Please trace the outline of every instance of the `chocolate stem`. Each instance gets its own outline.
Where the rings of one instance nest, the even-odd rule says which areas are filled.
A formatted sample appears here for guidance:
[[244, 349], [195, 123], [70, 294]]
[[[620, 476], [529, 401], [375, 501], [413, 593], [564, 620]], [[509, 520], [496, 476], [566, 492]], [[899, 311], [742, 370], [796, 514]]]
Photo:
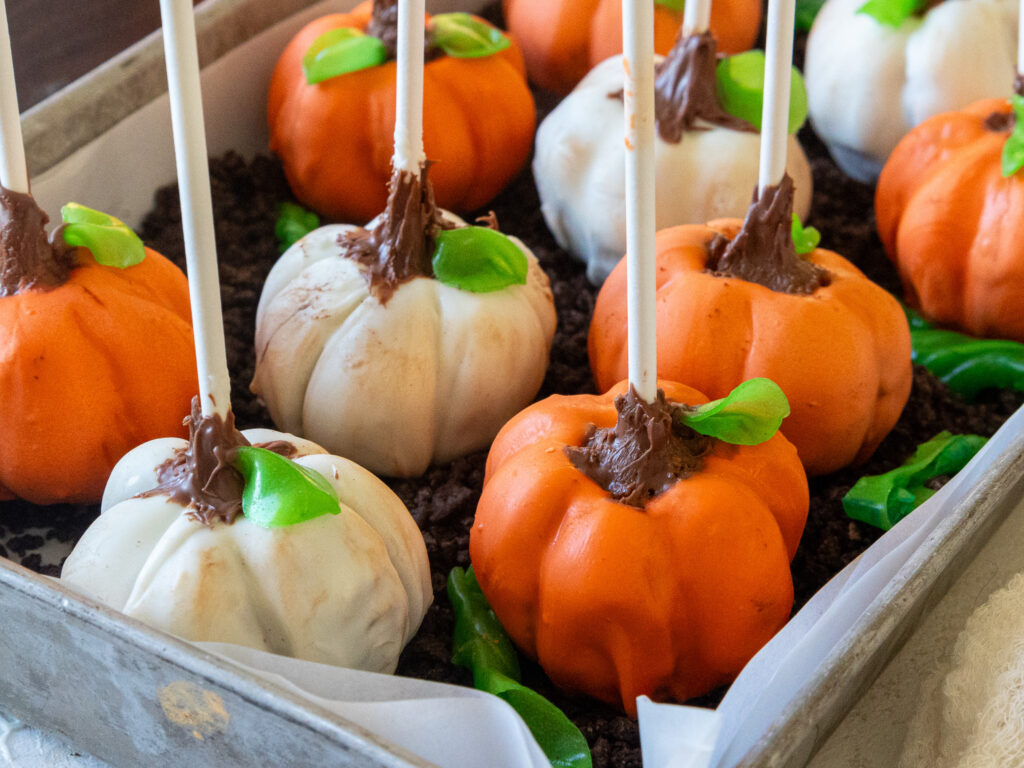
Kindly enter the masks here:
[[762, 285], [774, 291], [793, 294], [812, 294], [817, 288], [829, 285], [832, 277], [826, 270], [800, 257], [796, 252], [792, 237], [792, 223], [794, 187], [791, 177], [786, 173], [779, 185], [766, 187], [761, 195], [755, 190], [754, 197], [741, 229], [731, 241], [717, 233], [708, 246], [707, 269], [720, 276], [737, 278]]
[[188, 420], [190, 435], [188, 447], [176, 452], [173, 457], [157, 468], [158, 487], [140, 495], [144, 497], [163, 495], [187, 508], [186, 515], [208, 527], [219, 520], [230, 525], [242, 511], [243, 476], [234, 466], [238, 447], [250, 445], [248, 440], [235, 429], [233, 412], [229, 410], [225, 419], [218, 415], [202, 416], [198, 396], [192, 400], [191, 415]]
[[433, 277], [432, 260], [435, 233], [452, 226], [443, 220], [437, 210], [428, 176], [428, 164], [423, 166], [419, 178], [407, 171], [394, 170], [389, 186], [390, 190], [385, 210], [372, 232], [362, 228], [339, 236], [339, 243], [345, 250], [345, 256], [354, 259], [368, 268], [364, 271], [373, 293], [382, 304], [386, 303], [400, 284], [419, 276]]
[[[397, 28], [398, 16], [398, 0], [374, 0], [372, 10], [371, 19], [366, 29], [366, 34], [380, 39], [384, 45], [387, 52], [386, 62], [396, 59], [398, 34]], [[424, 58], [425, 62], [429, 62], [443, 55], [443, 51], [433, 43], [429, 28], [425, 28], [425, 37]]]
[[[1016, 113], [1012, 110], [1009, 112], [1004, 112], [998, 111], [990, 113], [983, 124], [984, 128], [989, 131], [997, 133], [1013, 131], [1016, 126]], [[1024, 77], [1018, 72], [1015, 77], [1014, 92], [1017, 96], [1024, 96]]]
[[665, 142], [678, 143], [686, 131], [704, 129], [696, 124], [698, 120], [739, 131], [756, 132], [756, 128], [749, 123], [725, 111], [719, 103], [717, 93], [717, 67], [716, 42], [710, 31], [685, 36], [681, 33], [669, 54], [656, 68], [655, 93], [655, 110], [659, 135]]
[[370, 22], [367, 27], [366, 34], [380, 39], [386, 47], [388, 60], [394, 59], [397, 54], [397, 36], [398, 4], [397, 0], [374, 0], [372, 7], [372, 13]]
[[668, 403], [660, 388], [653, 403], [646, 403], [631, 385], [628, 392], [617, 397], [615, 402], [618, 418], [615, 427], [600, 429], [591, 424], [582, 446], [566, 446], [564, 451], [575, 468], [596, 483], [620, 503], [643, 508], [648, 500], [667, 490], [677, 482], [699, 471], [703, 465], [704, 457], [714, 448], [715, 440], [699, 434], [679, 421], [676, 414], [683, 407]]
[[75, 265], [74, 249], [67, 247], [59, 236], [50, 241], [46, 234], [47, 215], [39, 207], [30, 195], [13, 191], [0, 185], [0, 297], [13, 295], [30, 288], [54, 288], [64, 283]]

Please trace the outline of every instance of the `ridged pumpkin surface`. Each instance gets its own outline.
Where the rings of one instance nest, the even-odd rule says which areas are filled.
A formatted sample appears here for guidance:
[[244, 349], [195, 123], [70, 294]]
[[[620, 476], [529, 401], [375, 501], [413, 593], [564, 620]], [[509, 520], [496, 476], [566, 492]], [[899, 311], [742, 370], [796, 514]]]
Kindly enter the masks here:
[[[634, 713], [637, 694], [683, 701], [731, 680], [755, 652], [786, 622], [792, 606], [793, 590], [789, 565], [803, 530], [809, 503], [806, 480], [793, 446], [778, 433], [762, 445], [748, 447], [719, 444], [700, 470], [649, 501], [643, 509], [622, 504], [572, 466], [563, 448], [581, 445], [590, 424], [606, 427], [616, 424], [615, 396], [627, 389], [624, 381], [602, 396], [552, 396], [523, 410], [502, 429], [489, 452], [483, 491], [470, 538], [470, 555], [479, 582], [494, 611], [520, 648], [538, 661], [556, 685], [586, 693]], [[661, 381], [669, 401], [698, 405], [708, 399], [688, 386]]]

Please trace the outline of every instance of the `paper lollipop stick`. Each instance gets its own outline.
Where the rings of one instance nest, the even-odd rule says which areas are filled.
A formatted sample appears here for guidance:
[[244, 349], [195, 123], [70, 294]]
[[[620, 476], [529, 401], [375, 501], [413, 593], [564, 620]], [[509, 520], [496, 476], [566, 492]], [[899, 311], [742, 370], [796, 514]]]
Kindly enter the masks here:
[[711, 0], [688, 0], [685, 4], [684, 10], [683, 29], [684, 34], [692, 35], [701, 33], [708, 30], [710, 22], [711, 6]]
[[1018, 11], [1018, 41], [1017, 56], [1017, 74], [1024, 74], [1024, 0], [1020, 0]]
[[5, 3], [0, 0], [0, 184], [13, 191], [28, 194], [29, 185], [17, 99], [10, 39], [5, 7]]
[[623, 0], [623, 22], [624, 108], [626, 159], [627, 281], [628, 343], [628, 379], [645, 401], [653, 402], [656, 396], [655, 231], [655, 175], [654, 152], [655, 128], [654, 103], [653, 4], [646, 0]]
[[422, 138], [423, 126], [424, 19], [425, 15], [424, 0], [399, 0], [397, 30], [398, 39], [397, 54], [397, 97], [396, 108], [394, 166], [396, 170], [403, 170], [418, 176], [425, 157]]
[[226, 416], [230, 408], [230, 381], [227, 367], [206, 144], [201, 96], [197, 47], [192, 3], [188, 0], [160, 0], [173, 130], [196, 353], [202, 414]]
[[758, 186], [759, 191], [763, 191], [765, 187], [779, 184], [785, 171], [788, 136], [788, 121], [795, 8], [795, 0], [769, 0], [766, 41], [767, 45]]

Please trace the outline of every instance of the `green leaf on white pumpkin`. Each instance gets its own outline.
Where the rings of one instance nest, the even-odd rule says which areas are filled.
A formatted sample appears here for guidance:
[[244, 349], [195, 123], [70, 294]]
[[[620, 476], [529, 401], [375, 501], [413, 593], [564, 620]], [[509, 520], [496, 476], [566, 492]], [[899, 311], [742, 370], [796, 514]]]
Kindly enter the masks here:
[[303, 70], [307, 83], [312, 85], [337, 76], [377, 66], [385, 62], [387, 58], [387, 49], [380, 39], [365, 34], [354, 28], [343, 27], [331, 30], [317, 37], [306, 52], [302, 61]]
[[526, 283], [529, 264], [523, 251], [505, 235], [486, 227], [468, 226], [450, 230], [442, 230], [436, 237], [432, 264], [435, 277], [444, 284], [467, 291], [480, 293], [500, 290], [511, 285]]
[[796, 0], [795, 17], [795, 22], [794, 26], [796, 31], [809, 31], [813, 24], [813, 22], [821, 8], [824, 4], [825, 0]]
[[[753, 50], [720, 59], [716, 68], [717, 94], [721, 107], [731, 114], [753, 125], [757, 130], [761, 131], [765, 69], [765, 53], [759, 50]], [[806, 89], [801, 73], [793, 66], [791, 74], [791, 92], [787, 131], [794, 134], [806, 119], [808, 110]]]
[[510, 39], [498, 29], [468, 13], [457, 12], [435, 15], [430, 19], [429, 28], [432, 43], [442, 49], [446, 55], [458, 58], [478, 58], [493, 55], [510, 46]]
[[299, 205], [289, 202], [283, 202], [279, 208], [279, 216], [275, 224], [275, 233], [282, 253], [292, 245], [310, 232], [318, 228], [320, 224], [320, 220], [317, 214]]
[[757, 445], [770, 439], [778, 430], [782, 421], [790, 412], [788, 400], [778, 385], [766, 378], [754, 378], [741, 383], [724, 398], [701, 405], [690, 411], [681, 413], [681, 421], [698, 433], [720, 439], [728, 443], [740, 445]]
[[140, 263], [145, 257], [145, 248], [140, 238], [126, 225], [118, 219], [102, 212], [71, 202], [62, 207], [61, 214], [64, 225], [61, 230], [65, 243], [70, 246], [87, 248], [98, 263], [123, 269]]
[[332, 485], [318, 473], [272, 451], [254, 446], [243, 446], [238, 449], [235, 465], [245, 479], [242, 500], [243, 515], [251, 522], [265, 528], [277, 528], [296, 524], [328, 514], [338, 514], [340, 510], [339, 499]]
[[792, 237], [795, 247], [796, 253], [802, 255], [810, 253], [815, 250], [820, 242], [821, 234], [815, 227], [804, 227], [798, 215], [794, 213], [792, 219]]
[[1010, 97], [1010, 102], [1014, 112], [1016, 119], [1014, 128], [1005, 142], [1001, 158], [1002, 175], [1007, 178], [1017, 173], [1024, 165], [1024, 97], [1015, 94]]
[[857, 12], [871, 16], [882, 24], [896, 28], [902, 25], [906, 20], [919, 13], [927, 6], [927, 0], [869, 0], [858, 8]]

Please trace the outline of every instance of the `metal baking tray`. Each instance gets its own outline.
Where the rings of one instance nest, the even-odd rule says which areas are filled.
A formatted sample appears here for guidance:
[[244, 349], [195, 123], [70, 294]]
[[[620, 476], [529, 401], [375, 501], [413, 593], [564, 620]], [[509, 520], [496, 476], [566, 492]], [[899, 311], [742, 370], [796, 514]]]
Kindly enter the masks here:
[[[246, 673], [208, 653], [67, 590], [54, 581], [0, 558], [0, 708], [30, 724], [53, 730], [77, 748], [118, 766], [165, 764], [243, 766], [254, 764], [366, 766], [428, 766], [423, 760], [288, 691]], [[979, 472], [971, 489], [833, 652], [801, 695], [775, 720], [739, 764], [745, 768], [772, 766], [802, 767], [897, 650], [924, 611], [935, 603], [1009, 512], [1024, 485], [1024, 438], [1021, 434]], [[166, 93], [162, 43], [157, 32], [26, 113], [24, 123], [26, 150], [34, 179]], [[308, 12], [309, 0], [207, 0], [196, 10], [201, 62], [212, 65], [245, 41], [296, 13]], [[265, 145], [263, 123], [248, 131], [244, 153]], [[214, 124], [211, 152], [223, 151]], [[431, 3], [433, 10], [447, 10], [453, 2]]]

